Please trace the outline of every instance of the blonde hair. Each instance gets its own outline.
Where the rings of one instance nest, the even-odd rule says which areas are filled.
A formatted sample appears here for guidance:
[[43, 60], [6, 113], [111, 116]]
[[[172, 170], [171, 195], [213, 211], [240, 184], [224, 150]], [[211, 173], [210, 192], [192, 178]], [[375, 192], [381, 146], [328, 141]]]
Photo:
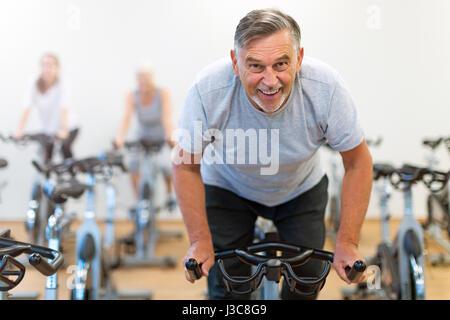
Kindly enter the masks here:
[[152, 65], [149, 61], [145, 61], [138, 66], [136, 70], [136, 75], [143, 74], [147, 74], [153, 76], [154, 76], [154, 70], [153, 63]]

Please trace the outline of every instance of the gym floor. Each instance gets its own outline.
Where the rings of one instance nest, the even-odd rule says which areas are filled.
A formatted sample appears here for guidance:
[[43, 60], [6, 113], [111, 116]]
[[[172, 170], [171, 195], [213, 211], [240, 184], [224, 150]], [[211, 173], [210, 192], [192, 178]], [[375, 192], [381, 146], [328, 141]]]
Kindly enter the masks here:
[[[206, 299], [206, 280], [202, 279], [194, 284], [187, 282], [184, 277], [183, 267], [181, 261], [189, 244], [183, 222], [178, 220], [159, 221], [160, 230], [178, 230], [183, 232], [183, 239], [171, 238], [161, 239], [156, 248], [156, 255], [170, 255], [176, 257], [179, 262], [176, 268], [171, 269], [163, 268], [144, 268], [122, 269], [115, 270], [112, 275], [118, 290], [153, 290], [153, 299], [173, 300], [178, 299]], [[450, 300], [450, 268], [446, 266], [431, 266], [426, 259], [426, 291], [427, 299]], [[361, 233], [360, 250], [367, 257], [373, 255], [380, 238], [380, 224], [378, 220], [366, 220]], [[65, 269], [58, 273], [59, 292], [58, 290], [59, 299], [69, 299], [69, 290], [67, 285], [72, 275], [68, 266], [74, 264], [73, 255], [74, 239], [67, 239], [64, 244], [66, 262]], [[40, 299], [43, 299], [45, 290], [45, 278], [30, 266], [27, 270], [21, 284], [10, 292], [40, 292]], [[318, 299], [338, 300], [342, 298], [340, 289], [349, 286], [339, 279], [336, 272], [332, 269], [325, 285]], [[23, 222], [0, 222], [0, 228], [9, 228], [16, 240], [25, 241], [26, 237]], [[127, 235], [132, 229], [132, 225], [124, 220], [116, 223], [116, 237]], [[440, 250], [437, 244], [426, 235], [425, 244], [427, 253], [436, 253]], [[391, 232], [394, 237], [399, 221], [393, 220], [391, 224]], [[328, 237], [324, 249], [332, 251], [334, 246]], [[71, 228], [76, 231], [76, 224]]]

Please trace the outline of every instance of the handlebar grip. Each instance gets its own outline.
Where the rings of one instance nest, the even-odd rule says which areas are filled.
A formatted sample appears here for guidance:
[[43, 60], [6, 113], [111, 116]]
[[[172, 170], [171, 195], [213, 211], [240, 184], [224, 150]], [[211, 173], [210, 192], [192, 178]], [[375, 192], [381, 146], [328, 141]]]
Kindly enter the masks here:
[[32, 160], [32, 164], [38, 172], [43, 173], [46, 171], [36, 160]]
[[34, 266], [40, 273], [46, 276], [50, 276], [56, 273], [59, 268], [62, 264], [64, 260], [63, 256], [60, 252], [55, 252], [55, 256], [52, 262], [47, 262], [45, 258], [44, 260], [41, 255], [37, 253], [32, 253], [34, 254], [30, 255], [29, 260], [30, 264]]
[[356, 280], [362, 275], [366, 268], [366, 264], [361, 260], [359, 260], [354, 263], [352, 268], [351, 268], [347, 266], [345, 269], [346, 274], [348, 279], [353, 282], [355, 280]]
[[185, 264], [187, 270], [189, 274], [192, 279], [197, 280], [201, 278], [202, 276], [201, 265], [199, 265], [197, 261], [193, 258], [190, 258]]

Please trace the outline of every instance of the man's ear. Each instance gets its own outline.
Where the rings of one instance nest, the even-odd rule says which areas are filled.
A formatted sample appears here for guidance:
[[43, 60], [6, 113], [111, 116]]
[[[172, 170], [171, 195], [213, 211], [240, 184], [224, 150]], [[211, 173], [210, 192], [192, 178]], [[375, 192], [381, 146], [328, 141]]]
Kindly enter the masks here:
[[236, 76], [239, 77], [238, 59], [237, 55], [236, 57], [236, 53], [233, 49], [232, 51], [231, 49], [230, 54], [232, 62], [233, 70]]
[[302, 46], [299, 50], [297, 58], [297, 60], [296, 73], [299, 73], [304, 55], [304, 49]]

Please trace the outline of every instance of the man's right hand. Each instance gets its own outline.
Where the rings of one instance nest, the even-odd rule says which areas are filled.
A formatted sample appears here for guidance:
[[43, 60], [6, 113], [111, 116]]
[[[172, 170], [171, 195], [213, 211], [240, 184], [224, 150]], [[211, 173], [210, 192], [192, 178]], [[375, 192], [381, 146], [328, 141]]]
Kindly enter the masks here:
[[211, 239], [206, 240], [199, 240], [192, 243], [185, 256], [183, 260], [184, 269], [186, 278], [189, 282], [194, 283], [195, 279], [190, 278], [189, 274], [186, 269], [185, 265], [186, 261], [192, 258], [196, 259], [196, 260], [201, 267], [202, 275], [206, 277], [208, 276], [210, 268], [215, 264], [215, 258], [214, 251]]

